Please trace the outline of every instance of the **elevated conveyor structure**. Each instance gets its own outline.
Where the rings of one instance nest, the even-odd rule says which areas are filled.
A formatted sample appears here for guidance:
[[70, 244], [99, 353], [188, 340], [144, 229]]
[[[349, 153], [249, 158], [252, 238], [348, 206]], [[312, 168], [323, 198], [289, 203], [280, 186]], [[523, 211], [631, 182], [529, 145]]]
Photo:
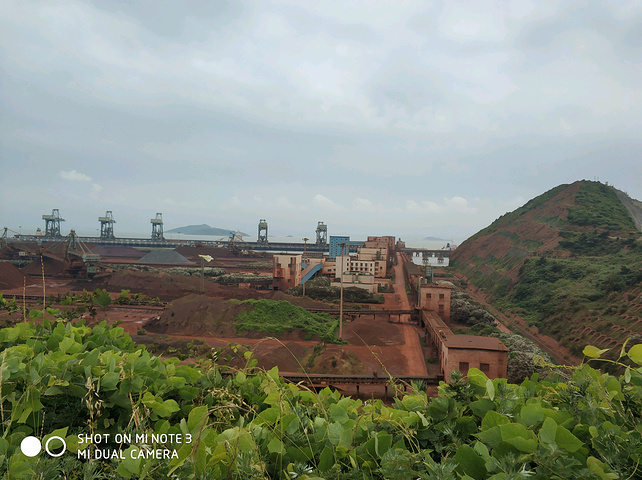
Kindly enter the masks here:
[[301, 285], [308, 282], [316, 273], [320, 272], [322, 268], [322, 264], [320, 263], [313, 263], [315, 264], [310, 264], [303, 270], [302, 274]]

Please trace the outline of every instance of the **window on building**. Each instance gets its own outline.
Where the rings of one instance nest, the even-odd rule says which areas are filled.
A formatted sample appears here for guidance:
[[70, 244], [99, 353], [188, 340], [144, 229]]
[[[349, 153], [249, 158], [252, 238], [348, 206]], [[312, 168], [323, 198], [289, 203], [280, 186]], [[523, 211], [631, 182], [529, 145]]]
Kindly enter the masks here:
[[466, 373], [469, 369], [469, 362], [459, 362], [459, 371], [462, 373]]
[[488, 373], [490, 370], [490, 364], [486, 363], [480, 363], [480, 370], [483, 372]]
[[445, 298], [444, 294], [439, 294], [439, 299], [442, 300]]
[[432, 296], [431, 293], [427, 293], [426, 296], [427, 299], [431, 299]]
[[444, 306], [445, 305], [441, 304], [439, 306], [439, 312], [444, 312]]

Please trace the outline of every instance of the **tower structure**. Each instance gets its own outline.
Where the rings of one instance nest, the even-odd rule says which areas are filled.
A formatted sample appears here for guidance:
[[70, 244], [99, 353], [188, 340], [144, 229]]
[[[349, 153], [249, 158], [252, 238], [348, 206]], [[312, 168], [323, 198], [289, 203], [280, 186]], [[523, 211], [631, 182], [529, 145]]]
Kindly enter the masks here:
[[45, 234], [45, 238], [61, 238], [60, 222], [66, 221], [60, 217], [59, 209], [53, 209], [51, 215], [42, 215], [42, 219], [46, 222]]
[[162, 241], [164, 240], [163, 230], [163, 226], [162, 213], [156, 213], [156, 217], [151, 219], [150, 221], [152, 225], [152, 229], [151, 240]]
[[319, 221], [317, 226], [316, 233], [316, 241], [317, 245], [326, 245], [327, 243], [327, 225], [324, 224], [324, 222]]
[[116, 223], [113, 217], [112, 211], [106, 211], [105, 217], [100, 217], [97, 219], [101, 222], [100, 237], [102, 239], [114, 239], [113, 224]]
[[258, 236], [257, 243], [262, 244], [267, 244], [268, 242], [268, 225], [266, 220], [264, 219], [260, 219], [260, 221], [258, 225]]

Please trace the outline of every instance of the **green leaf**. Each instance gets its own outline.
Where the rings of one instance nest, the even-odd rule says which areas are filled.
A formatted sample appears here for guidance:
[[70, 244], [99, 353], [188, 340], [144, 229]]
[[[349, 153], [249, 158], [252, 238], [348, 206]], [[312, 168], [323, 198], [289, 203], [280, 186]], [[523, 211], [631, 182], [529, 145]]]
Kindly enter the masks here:
[[510, 423], [510, 420], [505, 416], [500, 414], [493, 410], [489, 410], [484, 417], [482, 421], [482, 430], [487, 430], [495, 426], [499, 426], [504, 425]]
[[331, 443], [336, 446], [339, 445], [343, 431], [342, 425], [336, 422], [328, 424], [328, 437]]
[[550, 444], [555, 443], [556, 439], [557, 429], [557, 424], [553, 418], [547, 417], [544, 421], [539, 433], [539, 438], [541, 443], [546, 444]]
[[532, 438], [533, 433], [527, 429], [524, 425], [516, 423], [508, 423], [510, 424], [501, 425], [500, 429], [503, 441], [508, 441], [516, 437], [519, 437], [524, 439], [528, 439]]
[[481, 398], [469, 404], [469, 407], [474, 414], [481, 418], [485, 416], [488, 411], [495, 409], [495, 403], [487, 398]]
[[609, 350], [610, 349], [599, 349], [595, 346], [589, 345], [590, 346], [586, 346], [583, 350], [583, 354], [588, 357], [591, 358], [598, 358], [603, 354]]
[[116, 389], [120, 376], [118, 373], [112, 372], [113, 373], [108, 373], [103, 376], [101, 380], [101, 389], [108, 391]]
[[567, 429], [558, 425], [555, 440], [558, 445], [569, 452], [574, 452], [578, 450], [583, 446], [583, 442], [580, 440]]
[[492, 380], [488, 379], [486, 382], [486, 390], [489, 397], [491, 401], [494, 400], [495, 394], [495, 388]]
[[350, 419], [345, 409], [340, 406], [336, 404], [332, 404], [328, 409], [328, 413], [331, 419], [338, 422], [343, 424]]
[[390, 449], [392, 443], [393, 437], [389, 434], [385, 432], [378, 432], [375, 438], [375, 451], [376, 455], [380, 458]]
[[189, 414], [187, 424], [188, 429], [193, 435], [197, 433], [204, 425], [207, 420], [208, 416], [208, 406], [199, 406], [192, 409]]
[[489, 447], [493, 448], [500, 444], [502, 440], [501, 432], [500, 427], [496, 426], [489, 429], [486, 429], [476, 435], [483, 443], [488, 445]]
[[487, 474], [487, 472], [484, 459], [477, 454], [474, 449], [467, 445], [463, 445], [458, 448], [453, 460], [457, 465], [456, 471], [462, 474], [470, 475], [474, 480], [481, 480], [485, 478]]
[[126, 478], [130, 478], [133, 476], [138, 477], [141, 471], [142, 465], [142, 459], [138, 457], [139, 448], [135, 446], [130, 446], [124, 453], [124, 458], [116, 470], [116, 472]]
[[634, 362], [639, 365], [642, 365], [642, 344], [639, 344], [632, 346], [628, 353], [629, 358]]
[[270, 440], [270, 441], [267, 446], [270, 453], [273, 453], [282, 454], [285, 450], [283, 443], [278, 438], [274, 437]]
[[328, 470], [333, 466], [334, 462], [334, 458], [333, 449], [328, 446], [325, 446], [320, 456], [319, 461], [318, 467], [320, 472], [324, 472]]
[[486, 387], [487, 385], [488, 377], [480, 370], [476, 368], [472, 368], [468, 370], [466, 375], [470, 383], [482, 387]]
[[505, 439], [506, 442], [512, 445], [520, 451], [527, 453], [534, 453], [537, 449], [537, 440], [533, 439], [527, 439], [520, 436], [515, 436], [517, 437], [513, 437]]
[[544, 420], [544, 414], [540, 403], [532, 403], [526, 405], [521, 408], [520, 415], [521, 419], [525, 425], [530, 426], [535, 425]]
[[620, 477], [615, 473], [605, 473], [606, 464], [602, 462], [593, 456], [589, 456], [586, 462], [588, 469], [593, 473], [597, 475], [603, 480], [615, 480]]

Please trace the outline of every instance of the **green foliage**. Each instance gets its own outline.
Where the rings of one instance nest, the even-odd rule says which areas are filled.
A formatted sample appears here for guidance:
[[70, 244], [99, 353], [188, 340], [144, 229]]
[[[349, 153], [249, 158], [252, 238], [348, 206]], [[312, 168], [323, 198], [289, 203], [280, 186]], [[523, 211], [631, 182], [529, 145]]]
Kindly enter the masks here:
[[334, 331], [338, 328], [338, 321], [332, 318], [328, 313], [313, 313], [285, 301], [277, 301], [265, 299], [250, 299], [238, 303], [250, 307], [236, 316], [236, 325], [237, 331], [253, 331], [264, 332], [271, 335], [278, 335], [284, 332], [299, 329], [304, 330], [309, 338], [316, 336], [326, 342], [339, 343]]
[[588, 307], [594, 311], [613, 303], [605, 297], [612, 292], [623, 292], [642, 283], [642, 255], [629, 253], [618, 256], [562, 259], [558, 258], [532, 258], [525, 261], [520, 271], [520, 282], [504, 296], [512, 305], [532, 314], [526, 316], [535, 322], [552, 322], [561, 315], [571, 315], [580, 310], [580, 306]]
[[[642, 467], [642, 345], [621, 349], [619, 359], [611, 361], [627, 371], [620, 377], [605, 374], [584, 363], [543, 381], [533, 377], [516, 386], [501, 379], [489, 380], [480, 370], [470, 369], [467, 379], [455, 374], [451, 385], [440, 384], [438, 397], [428, 398], [423, 391], [396, 398], [392, 407], [377, 401], [354, 400], [327, 389], [315, 393], [284, 382], [275, 368], [267, 372], [252, 368], [251, 354], [247, 353], [248, 368], [235, 372], [208, 361], [199, 365], [180, 365], [176, 359], [161, 360], [134, 344], [121, 328], [101, 324], [93, 328], [44, 320], [42, 324], [24, 323], [0, 331], [0, 363], [2, 436], [0, 440], [0, 475], [13, 479], [62, 478], [301, 479], [505, 479], [530, 478], [535, 480], [639, 478]], [[76, 452], [87, 448], [79, 442], [78, 435], [132, 433], [132, 441], [110, 442], [108, 447], [123, 452], [124, 459], [78, 461]], [[66, 439], [69, 452], [57, 459], [41, 454], [30, 459], [19, 451], [23, 437], [34, 434], [44, 441], [55, 435]], [[170, 440], [152, 446], [177, 452], [173, 459], [136, 458], [149, 442], [134, 439], [136, 434], [181, 434], [182, 441]], [[602, 360], [603, 350], [587, 347], [589, 361]]]
[[[337, 302], [340, 300], [340, 287], [332, 286], [328, 283], [321, 283], [313, 284], [309, 281], [306, 285], [306, 296], [315, 300]], [[385, 303], [383, 295], [376, 295], [364, 289], [356, 287], [344, 287], [344, 301], [351, 303], [362, 303], [381, 304]], [[302, 296], [302, 286], [298, 286], [293, 288], [288, 289], [287, 293], [291, 295]]]
[[635, 225], [630, 215], [617, 196], [614, 189], [599, 182], [582, 181], [575, 198], [575, 206], [569, 209], [568, 220], [569, 223], [580, 226], [588, 226], [612, 230], [616, 230], [628, 232], [636, 232]]

